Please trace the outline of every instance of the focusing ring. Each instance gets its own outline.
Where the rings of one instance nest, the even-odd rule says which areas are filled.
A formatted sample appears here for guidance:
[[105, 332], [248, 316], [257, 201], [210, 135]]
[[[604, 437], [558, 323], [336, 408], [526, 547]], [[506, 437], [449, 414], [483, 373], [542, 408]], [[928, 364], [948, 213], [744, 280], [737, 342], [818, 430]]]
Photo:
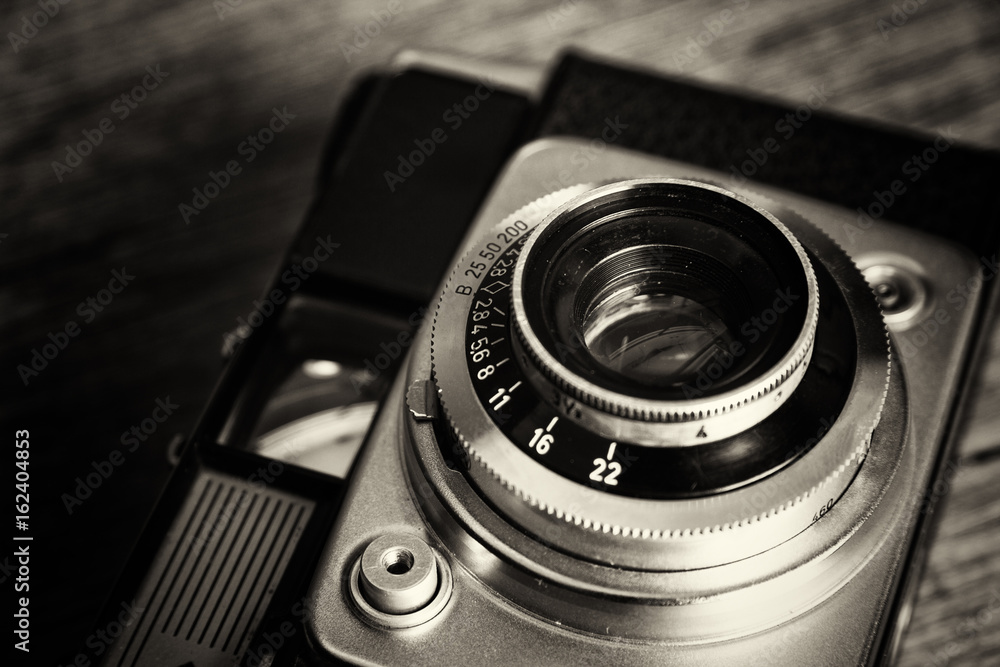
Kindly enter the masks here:
[[[515, 330], [533, 366], [541, 372], [533, 376], [546, 394], [552, 386], [582, 402], [580, 420], [593, 430], [607, 436], [654, 446], [700, 445], [726, 438], [749, 428], [780, 408], [802, 379], [813, 349], [820, 299], [813, 267], [801, 244], [779, 220], [747, 199], [709, 184], [677, 179], [635, 179], [598, 187], [562, 205], [542, 222], [525, 244], [514, 272], [512, 288]], [[550, 331], [568, 317], [545, 319], [538, 304], [549, 283], [567, 280], [561, 275], [546, 281], [542, 276], [558, 263], [559, 245], [577, 243], [580, 236], [599, 237], [602, 227], [620, 224], [624, 214], [657, 214], [645, 246], [667, 248], [668, 258], [655, 258], [659, 265], [671, 260], [681, 264], [673, 275], [684, 277], [698, 269], [697, 262], [713, 261], [706, 253], [675, 259], [682, 249], [675, 238], [684, 234], [716, 253], [728, 238], [736, 248], [723, 257], [727, 262], [748, 264], [744, 247], [752, 244], [759, 253], [767, 253], [768, 265], [751, 267], [762, 273], [776, 269], [785, 275], [769, 289], [757, 288], [761, 295], [734, 329], [748, 331], [756, 344], [762, 329], [774, 331], [781, 323], [765, 319], [779, 310], [796, 309], [798, 316], [777, 359], [772, 351], [770, 368], [751, 368], [756, 378], [720, 392], [714, 389], [720, 383], [713, 377], [705, 384], [685, 384], [680, 400], [661, 400], [662, 390], [655, 388], [642, 397], [640, 386], [627, 386], [624, 391], [585, 374], [593, 368], [570, 369], [565, 350], [587, 347], [579, 337], [552, 343]], [[741, 358], [751, 357], [749, 338], [729, 343]], [[674, 230], [694, 217], [699, 219], [694, 229]], [[752, 271], [746, 268], [734, 280], [750, 280]], [[585, 271], [578, 260], [568, 263], [573, 271]], [[614, 242], [628, 243], [619, 233]], [[597, 274], [600, 264], [590, 271]]]

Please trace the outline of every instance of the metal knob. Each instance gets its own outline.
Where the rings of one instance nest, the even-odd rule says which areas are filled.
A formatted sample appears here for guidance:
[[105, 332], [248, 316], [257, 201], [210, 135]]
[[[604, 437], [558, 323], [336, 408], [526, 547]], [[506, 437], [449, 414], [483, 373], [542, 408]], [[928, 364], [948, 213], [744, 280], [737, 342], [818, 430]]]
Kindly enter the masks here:
[[384, 628], [405, 628], [421, 624], [436, 616], [445, 606], [450, 598], [452, 589], [452, 576], [446, 560], [418, 536], [406, 533], [390, 533], [374, 539], [354, 563], [350, 577], [350, 591], [356, 607], [370, 621]]
[[425, 606], [433, 599], [438, 586], [438, 576], [435, 557], [432, 550], [424, 541], [413, 535], [403, 534], [389, 534], [380, 537], [370, 543], [361, 557], [360, 580], [361, 589], [368, 601], [378, 610], [390, 614], [403, 614], [412, 612]]

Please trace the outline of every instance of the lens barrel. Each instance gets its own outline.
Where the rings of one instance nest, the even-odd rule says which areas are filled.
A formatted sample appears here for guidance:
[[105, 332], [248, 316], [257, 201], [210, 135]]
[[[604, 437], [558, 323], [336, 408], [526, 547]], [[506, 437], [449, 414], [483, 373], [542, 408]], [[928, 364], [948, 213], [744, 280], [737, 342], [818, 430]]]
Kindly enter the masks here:
[[489, 503], [524, 531], [583, 559], [646, 570], [700, 568], [750, 557], [791, 537], [815, 521], [814, 504], [835, 504], [865, 458], [887, 392], [888, 342], [880, 311], [865, 280], [838, 246], [792, 211], [705, 183], [675, 179], [637, 179], [600, 186], [586, 185], [551, 194], [512, 214], [473, 246], [447, 282], [435, 315], [431, 344], [432, 372], [454, 441], [470, 455], [468, 478]]
[[701, 445], [740, 433], [779, 409], [801, 379], [812, 352], [820, 299], [811, 263], [798, 241], [775, 217], [750, 202], [708, 184], [641, 180], [618, 183], [593, 190], [549, 217], [528, 240], [515, 270], [512, 289], [515, 329], [530, 359], [544, 380], [588, 406], [589, 426], [606, 435], [656, 446]]

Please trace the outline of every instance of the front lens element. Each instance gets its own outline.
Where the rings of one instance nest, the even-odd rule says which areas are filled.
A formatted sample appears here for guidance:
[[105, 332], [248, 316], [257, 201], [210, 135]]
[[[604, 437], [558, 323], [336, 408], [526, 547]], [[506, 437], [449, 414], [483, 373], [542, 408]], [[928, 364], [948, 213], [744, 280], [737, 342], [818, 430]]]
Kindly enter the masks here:
[[[769, 293], [777, 290], [777, 282], [764, 259], [743, 248], [740, 241], [708, 224], [652, 211], [594, 226], [561, 249], [555, 249], [555, 258], [546, 262], [547, 292], [539, 296], [547, 302], [547, 325], [567, 348], [575, 340], [583, 343], [567, 361], [576, 373], [625, 391], [650, 389], [675, 395], [715, 365], [725, 368], [725, 376], [714, 377], [714, 391], [723, 391], [764, 356], [779, 330], [762, 339], [756, 349], [742, 348], [738, 363], [730, 358], [741, 343], [740, 328], [753, 317], [754, 293]], [[749, 271], [744, 279], [717, 256], [727, 259], [738, 256]], [[701, 248], [700, 238], [710, 240], [713, 247]]]
[[604, 290], [610, 293], [590, 308], [581, 332], [587, 351], [596, 363], [609, 372], [647, 386], [675, 386], [692, 381], [712, 363], [727, 354], [727, 348], [735, 339], [730, 327], [717, 313], [717, 300], [701, 302], [659, 285], [650, 290], [650, 285], [628, 281]]
[[600, 262], [583, 279], [578, 287], [574, 312], [578, 334], [592, 359], [607, 372], [649, 387], [678, 387], [695, 379], [711, 362], [728, 353], [729, 346], [736, 341], [741, 320], [746, 314], [749, 298], [739, 278], [731, 271], [707, 255], [675, 246], [661, 245], [628, 247]]
[[[657, 183], [610, 191], [567, 211], [544, 224], [524, 255], [521, 300], [524, 316], [518, 323], [543, 372], [551, 375], [559, 387], [570, 392], [589, 383], [603, 392], [644, 401], [683, 401], [696, 397], [720, 396], [776, 371], [780, 376], [791, 351], [797, 365], [808, 354], [815, 303], [810, 309], [811, 267], [783, 229], [758, 210], [723, 192], [680, 184]], [[595, 394], [581, 388], [581, 399]], [[601, 406], [615, 403], [597, 398]]]

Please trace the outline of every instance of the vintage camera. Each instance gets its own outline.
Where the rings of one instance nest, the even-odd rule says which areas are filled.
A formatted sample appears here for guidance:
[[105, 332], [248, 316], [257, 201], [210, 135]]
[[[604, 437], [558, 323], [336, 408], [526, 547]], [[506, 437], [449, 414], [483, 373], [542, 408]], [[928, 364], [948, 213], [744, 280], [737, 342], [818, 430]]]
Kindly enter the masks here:
[[995, 303], [996, 204], [988, 194], [999, 156], [955, 144], [947, 135], [916, 137], [671, 81], [570, 54], [554, 68], [540, 97], [520, 70], [483, 68], [436, 57], [412, 59], [360, 83], [332, 132], [316, 204], [254, 318], [228, 339], [228, 367], [108, 605], [108, 619], [129, 599], [142, 609], [101, 658], [106, 665], [548, 664], [859, 665], [890, 661], [906, 618], [963, 393], [991, 304]]

